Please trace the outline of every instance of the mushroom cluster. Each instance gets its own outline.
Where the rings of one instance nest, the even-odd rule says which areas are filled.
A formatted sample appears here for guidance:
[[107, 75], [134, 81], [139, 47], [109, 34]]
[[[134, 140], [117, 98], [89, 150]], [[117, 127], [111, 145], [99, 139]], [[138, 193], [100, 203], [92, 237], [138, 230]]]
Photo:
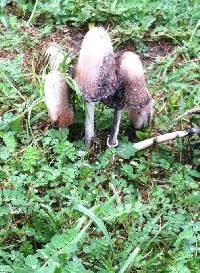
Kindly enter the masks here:
[[[151, 96], [149, 94], [146, 86], [144, 72], [142, 64], [138, 56], [130, 51], [124, 52], [117, 62], [116, 62], [111, 40], [107, 32], [102, 27], [94, 27], [88, 31], [83, 40], [78, 60], [75, 69], [74, 78], [82, 94], [86, 104], [85, 123], [85, 143], [87, 147], [91, 147], [94, 137], [94, 125], [95, 103], [99, 101], [103, 103], [114, 110], [114, 114], [113, 123], [110, 135], [107, 140], [107, 146], [117, 146], [118, 142], [117, 138], [119, 130], [122, 110], [126, 109], [127, 114], [131, 121], [135, 129], [140, 129], [149, 124], [153, 114], [153, 108]], [[74, 116], [72, 107], [69, 101], [68, 89], [63, 77], [57, 70], [58, 64], [52, 66], [52, 70], [47, 76], [45, 82], [45, 93], [46, 103], [51, 121], [56, 122], [62, 127], [71, 124]], [[55, 47], [52, 54], [52, 59], [55, 58]], [[62, 59], [60, 52], [58, 60]]]

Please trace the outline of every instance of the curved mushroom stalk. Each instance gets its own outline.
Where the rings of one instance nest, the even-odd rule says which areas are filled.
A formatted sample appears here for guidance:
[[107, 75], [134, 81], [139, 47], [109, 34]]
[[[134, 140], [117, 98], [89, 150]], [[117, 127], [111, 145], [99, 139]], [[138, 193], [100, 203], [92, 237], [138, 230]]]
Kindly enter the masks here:
[[74, 119], [74, 114], [72, 106], [69, 101], [68, 87], [62, 74], [56, 71], [52, 71], [46, 76], [45, 81], [44, 87], [45, 97], [45, 101], [48, 111], [49, 118], [51, 122], [61, 128], [69, 125], [73, 123]]
[[108, 137], [107, 140], [107, 146], [110, 147], [117, 147], [118, 145], [118, 135], [120, 126], [121, 116], [122, 110], [115, 110], [114, 115], [112, 128], [111, 133]]
[[102, 28], [98, 27], [94, 27], [87, 33], [83, 40], [78, 61], [75, 72], [75, 79], [83, 95], [86, 102], [86, 109], [85, 132], [85, 142], [87, 147], [90, 147], [92, 144], [92, 140], [94, 137], [94, 116], [95, 102], [103, 100], [112, 95], [115, 91], [116, 78], [115, 67], [115, 62], [113, 50], [111, 41], [109, 36], [107, 32]]

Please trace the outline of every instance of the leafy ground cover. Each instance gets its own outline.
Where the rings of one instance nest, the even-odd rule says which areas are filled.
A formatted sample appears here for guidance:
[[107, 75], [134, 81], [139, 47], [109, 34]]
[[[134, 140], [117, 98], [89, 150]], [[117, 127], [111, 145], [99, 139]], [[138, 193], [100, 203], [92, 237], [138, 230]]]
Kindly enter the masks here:
[[[155, 147], [136, 153], [132, 148], [131, 142], [140, 140], [157, 134], [199, 125], [199, 115], [194, 115], [176, 122], [175, 118], [189, 109], [200, 104], [199, 66], [200, 54], [199, 40], [200, 34], [200, 11], [199, 1], [134, 1], [65, 1], [6, 1], [1, 1], [0, 20], [0, 88], [1, 92], [0, 103], [0, 225], [0, 272], [19, 273], [31, 272], [36, 273], [92, 272], [109, 273], [140, 272], [199, 273], [200, 269], [199, 250], [200, 252], [199, 192], [200, 166], [199, 137], [194, 137]], [[83, 145], [83, 126], [84, 116], [83, 103], [78, 95], [72, 91], [76, 106], [76, 123], [69, 128], [59, 130], [48, 126], [46, 109], [44, 104], [43, 79], [37, 68], [42, 49], [51, 41], [58, 41], [74, 60], [80, 47], [81, 41], [89, 25], [104, 25], [110, 33], [117, 53], [124, 49], [136, 50], [143, 60], [149, 89], [155, 101], [155, 117], [151, 128], [137, 132], [135, 137], [124, 113], [120, 137], [120, 146], [115, 149], [105, 149], [105, 143], [112, 119], [112, 111], [99, 104], [96, 115], [97, 141], [95, 150], [89, 151]]]

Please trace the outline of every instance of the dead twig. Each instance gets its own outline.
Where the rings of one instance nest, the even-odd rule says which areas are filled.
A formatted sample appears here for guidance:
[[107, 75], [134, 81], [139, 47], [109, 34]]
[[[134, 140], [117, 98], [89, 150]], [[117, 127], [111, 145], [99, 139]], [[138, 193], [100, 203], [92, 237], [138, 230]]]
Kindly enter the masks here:
[[187, 116], [194, 114], [200, 114], [200, 107], [198, 106], [196, 107], [195, 107], [187, 111], [181, 115], [176, 118], [175, 117], [175, 121], [177, 121], [181, 119], [186, 117]]
[[156, 136], [152, 138], [133, 144], [133, 146], [137, 151], [142, 150], [146, 148], [148, 148], [157, 144], [159, 144], [174, 140], [178, 138], [183, 138], [187, 136], [189, 136], [195, 134], [200, 134], [200, 127], [195, 127], [197, 128], [192, 128], [180, 131], [176, 131], [171, 133], [169, 133], [162, 135]]

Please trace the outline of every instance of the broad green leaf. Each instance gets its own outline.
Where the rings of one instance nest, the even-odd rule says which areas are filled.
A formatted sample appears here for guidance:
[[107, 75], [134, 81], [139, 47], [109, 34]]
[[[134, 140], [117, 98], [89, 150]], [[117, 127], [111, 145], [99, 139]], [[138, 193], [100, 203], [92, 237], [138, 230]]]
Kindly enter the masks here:
[[9, 133], [4, 133], [3, 136], [3, 140], [6, 146], [10, 152], [12, 152], [16, 149], [17, 145], [17, 143], [14, 136], [11, 132], [7, 132]]
[[134, 156], [137, 150], [133, 147], [133, 144], [129, 142], [130, 143], [124, 144], [120, 144], [118, 148], [117, 146], [117, 154], [124, 159], [129, 159], [133, 156]]
[[34, 256], [29, 255], [29, 256], [26, 257], [25, 261], [26, 265], [32, 269], [33, 270], [34, 270], [38, 267], [39, 263], [37, 258]]

